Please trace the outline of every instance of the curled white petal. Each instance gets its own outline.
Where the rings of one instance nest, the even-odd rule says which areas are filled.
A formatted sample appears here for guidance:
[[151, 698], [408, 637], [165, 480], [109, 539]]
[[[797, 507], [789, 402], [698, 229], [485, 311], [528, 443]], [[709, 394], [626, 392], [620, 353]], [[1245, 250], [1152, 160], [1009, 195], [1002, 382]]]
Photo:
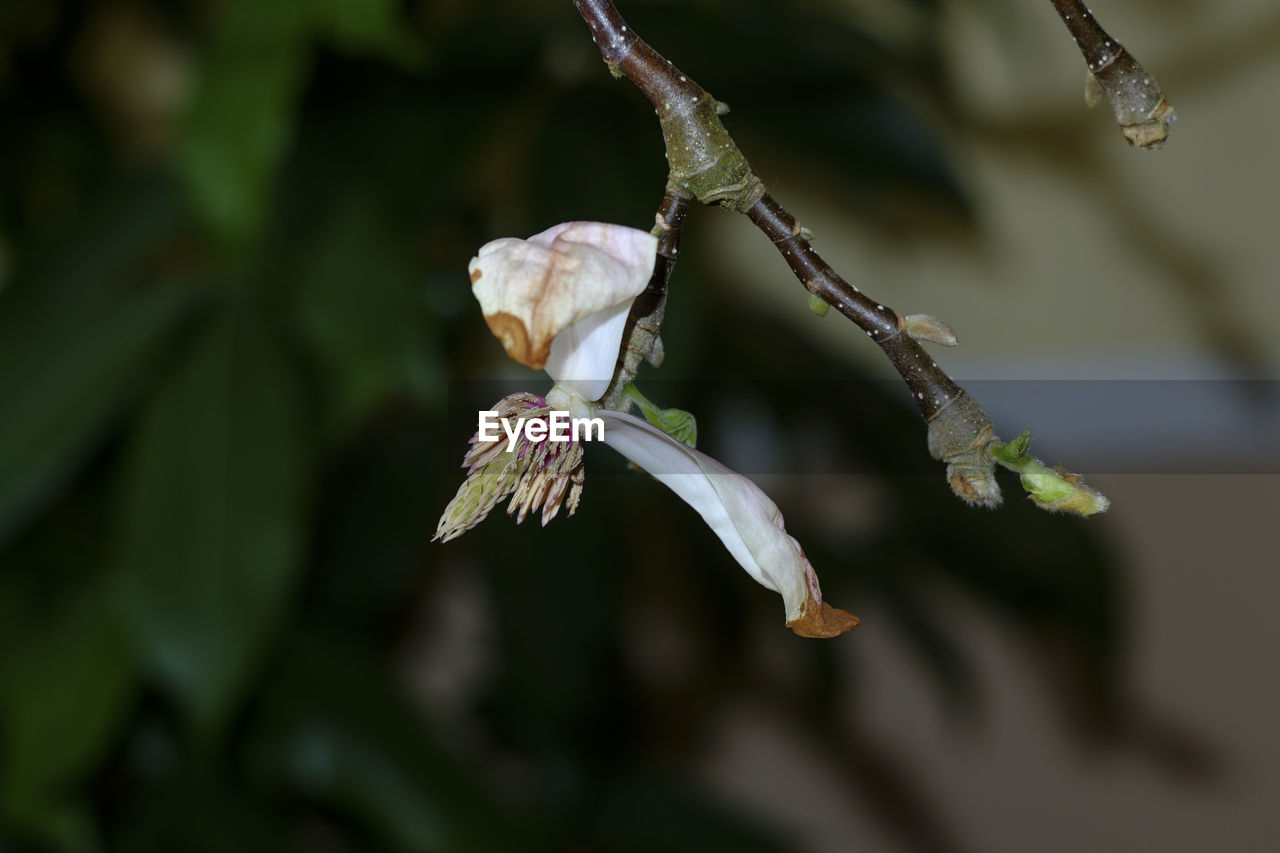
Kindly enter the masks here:
[[591, 358], [589, 364], [568, 358], [579, 348], [574, 344], [599, 343], [614, 332], [611, 324], [604, 322], [621, 312], [616, 343], [606, 372], [611, 376], [626, 316], [632, 301], [643, 291], [651, 277], [656, 257], [657, 239], [645, 231], [610, 223], [574, 222], [559, 224], [526, 240], [503, 238], [484, 245], [468, 265], [473, 289], [490, 329], [498, 337], [511, 358], [541, 370], [551, 357], [555, 337], [604, 311], [607, 317], [589, 324], [560, 346], [557, 361], [558, 369], [572, 371], [571, 380], [599, 378], [593, 375], [601, 358]]
[[676, 440], [641, 419], [615, 411], [597, 410], [596, 415], [605, 419], [604, 441], [671, 489], [699, 513], [742, 567], [760, 584], [782, 595], [788, 625], [805, 636], [832, 636], [857, 625], [857, 617], [823, 603], [817, 577], [796, 540], [787, 534], [779, 508], [751, 481], [708, 456]]

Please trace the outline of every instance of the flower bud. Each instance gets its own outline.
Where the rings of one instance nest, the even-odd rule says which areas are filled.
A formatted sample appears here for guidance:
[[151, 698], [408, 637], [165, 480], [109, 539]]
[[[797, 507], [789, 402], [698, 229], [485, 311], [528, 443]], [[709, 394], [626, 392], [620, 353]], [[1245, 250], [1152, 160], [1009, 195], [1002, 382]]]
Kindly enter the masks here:
[[916, 340], [936, 343], [944, 346], [953, 347], [957, 345], [957, 339], [951, 327], [945, 322], [933, 316], [924, 314], [911, 314], [901, 318], [903, 329], [907, 335]]

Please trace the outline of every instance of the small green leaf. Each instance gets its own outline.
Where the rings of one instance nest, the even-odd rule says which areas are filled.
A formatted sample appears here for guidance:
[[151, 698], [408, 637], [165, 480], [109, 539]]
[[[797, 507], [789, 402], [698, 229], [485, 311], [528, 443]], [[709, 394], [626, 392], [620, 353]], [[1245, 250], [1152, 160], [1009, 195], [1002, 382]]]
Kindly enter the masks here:
[[1054, 512], [1065, 512], [1086, 516], [1106, 511], [1109, 507], [1109, 500], [1097, 491], [1081, 483], [1081, 478], [1058, 467], [1051, 469], [1028, 453], [1030, 434], [1029, 428], [1007, 444], [992, 443], [986, 446], [986, 453], [1004, 467], [1019, 473], [1022, 486], [1039, 507]]
[[1016, 438], [1004, 444], [993, 443], [986, 448], [990, 454], [1001, 461], [1012, 465], [1017, 463], [1028, 453], [1030, 438], [1030, 430], [1026, 429]]
[[649, 422], [667, 434], [691, 447], [696, 447], [697, 433], [696, 417], [689, 412], [675, 408], [663, 409], [654, 404], [642, 395], [633, 383], [626, 387], [627, 392]]
[[667, 434], [691, 447], [696, 447], [697, 435], [696, 417], [688, 411], [672, 408], [663, 411], [655, 424]]

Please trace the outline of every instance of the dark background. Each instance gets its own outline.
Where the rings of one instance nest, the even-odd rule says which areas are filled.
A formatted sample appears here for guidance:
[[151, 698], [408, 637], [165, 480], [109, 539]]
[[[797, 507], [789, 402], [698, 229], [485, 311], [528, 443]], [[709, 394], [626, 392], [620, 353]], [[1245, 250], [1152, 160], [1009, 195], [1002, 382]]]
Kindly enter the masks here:
[[[1268, 782], [1234, 771], [1213, 715], [1186, 715], [1133, 664], [1148, 564], [1128, 560], [1170, 524], [1191, 535], [1212, 497], [1168, 467], [1165, 485], [1100, 478], [1139, 505], [1192, 507], [1181, 517], [1117, 509], [1118, 520], [1086, 521], [1037, 513], [1005, 479], [1007, 506], [996, 512], [970, 511], [950, 495], [904, 394], [779, 320], [726, 263], [725, 227], [751, 228], [719, 211], [692, 210], [673, 281], [662, 380], [640, 383], [654, 401], [698, 414], [701, 449], [761, 478], [819, 572], [827, 599], [862, 616], [865, 625], [834, 641], [799, 640], [784, 629], [778, 597], [750, 582], [688, 507], [604, 448], [589, 448], [586, 489], [576, 517], [518, 527], [500, 511], [454, 543], [430, 544], [438, 516], [460, 482], [472, 394], [497, 380], [540, 393], [549, 380], [506, 362], [470, 296], [465, 265], [481, 243], [575, 218], [649, 225], [666, 175], [653, 111], [630, 85], [609, 78], [570, 2], [4, 0], [0, 8], [0, 848], [22, 850], [609, 851], [906, 849], [1068, 849], [1090, 820], [1047, 807], [1073, 794], [1018, 776], [1045, 765], [1037, 737], [998, 772], [954, 785], [957, 752], [924, 740], [921, 705], [963, 741], [1011, 702], [1007, 678], [1039, 696], [1038, 728], [1071, 749], [1053, 761], [1128, 761], [1143, 776], [1112, 803], [1106, 849], [1142, 848], [1152, 797], [1195, 807]], [[945, 52], [949, 3], [858, 4], [636, 1], [621, 9], [635, 28], [733, 109], [726, 123], [768, 184], [840, 209], [854, 227], [904, 240], [981, 244], [987, 229], [963, 142], [991, 130], [958, 99]], [[1190, 347], [1245, 378], [1266, 378], [1266, 344], [1210, 317], [1184, 287], [1169, 298], [1188, 319]], [[1262, 519], [1276, 507], [1266, 479], [1224, 485]], [[1069, 117], [1103, 145], [1124, 147], [1113, 127], [1082, 109]], [[1210, 549], [1219, 570], [1256, 561], [1223, 536]], [[1010, 792], [1044, 821], [1028, 830], [1001, 805]], [[1258, 813], [1229, 811], [1234, 839], [1261, 832]], [[888, 659], [908, 669], [916, 692], [893, 693]], [[1021, 661], [1015, 676], [992, 662], [991, 645]], [[1223, 706], [1249, 703], [1249, 673]], [[778, 266], [772, 286], [803, 294]], [[1047, 143], [1042, 158], [1074, 156]], [[1029, 139], [1055, 139], [1032, 121]]]

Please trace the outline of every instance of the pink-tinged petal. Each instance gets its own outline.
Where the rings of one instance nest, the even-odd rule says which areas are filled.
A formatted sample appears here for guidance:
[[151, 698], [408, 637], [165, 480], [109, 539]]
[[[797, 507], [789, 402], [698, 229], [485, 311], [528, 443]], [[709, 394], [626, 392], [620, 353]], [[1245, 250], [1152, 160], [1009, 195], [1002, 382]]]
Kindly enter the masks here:
[[823, 602], [817, 577], [796, 540], [787, 534], [778, 507], [751, 481], [708, 456], [676, 440], [645, 421], [617, 411], [597, 410], [596, 415], [605, 419], [604, 441], [667, 486], [699, 513], [737, 561], [758, 583], [782, 595], [788, 626], [801, 636], [825, 637], [838, 635], [858, 624], [857, 617]]
[[512, 358], [538, 370], [546, 366], [556, 335], [601, 311], [615, 312], [622, 306], [623, 319], [633, 300], [647, 285], [655, 264], [657, 239], [645, 231], [607, 223], [575, 222], [559, 224], [526, 240], [504, 238], [485, 244], [469, 265], [472, 287], [490, 328]]

